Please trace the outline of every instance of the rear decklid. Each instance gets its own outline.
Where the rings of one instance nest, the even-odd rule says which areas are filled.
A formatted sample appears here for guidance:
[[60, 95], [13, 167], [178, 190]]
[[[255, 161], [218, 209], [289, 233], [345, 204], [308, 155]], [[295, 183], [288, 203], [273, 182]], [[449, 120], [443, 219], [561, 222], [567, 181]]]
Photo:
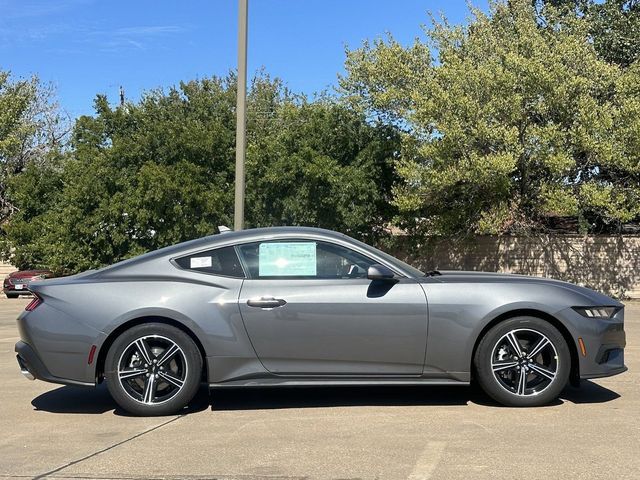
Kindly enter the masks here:
[[96, 271], [94, 270], [90, 270], [77, 274], [69, 276], [46, 279], [41, 279], [35, 280], [29, 283], [29, 290], [35, 293], [37, 293], [50, 286], [64, 285], [71, 284], [82, 281], [86, 277], [87, 277]]

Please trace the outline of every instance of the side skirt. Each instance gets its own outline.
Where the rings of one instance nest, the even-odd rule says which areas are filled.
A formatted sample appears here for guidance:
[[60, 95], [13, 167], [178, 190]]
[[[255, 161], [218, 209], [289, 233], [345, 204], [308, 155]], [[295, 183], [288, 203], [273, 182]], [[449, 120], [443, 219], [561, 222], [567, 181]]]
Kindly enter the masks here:
[[446, 379], [401, 378], [328, 378], [273, 378], [236, 380], [209, 384], [209, 388], [222, 388], [229, 387], [233, 388], [242, 387], [273, 387], [277, 386], [290, 387], [311, 387], [334, 386], [415, 386], [422, 385], [445, 386], [468, 386], [470, 382]]

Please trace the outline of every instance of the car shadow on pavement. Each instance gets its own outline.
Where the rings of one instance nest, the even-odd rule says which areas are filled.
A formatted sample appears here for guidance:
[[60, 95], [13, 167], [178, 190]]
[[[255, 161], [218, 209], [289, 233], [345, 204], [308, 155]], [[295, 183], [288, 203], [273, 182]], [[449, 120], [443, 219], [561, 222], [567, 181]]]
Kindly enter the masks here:
[[588, 380], [581, 380], [580, 388], [570, 387], [570, 386], [564, 389], [560, 396], [561, 399], [575, 404], [596, 403], [605, 403], [616, 399], [620, 397], [619, 394], [607, 388]]
[[55, 413], [71, 413], [100, 414], [108, 411], [112, 411], [118, 408], [106, 388], [106, 385], [100, 385], [95, 388], [68, 386], [64, 386], [51, 390], [40, 395], [33, 399], [31, 403], [35, 410], [40, 410]]
[[[292, 388], [282, 387], [273, 388], [219, 389], [210, 391], [210, 402], [212, 411], [231, 410], [276, 409], [332, 407], [365, 406], [464, 406], [475, 404], [491, 407], [505, 408], [481, 391], [477, 385], [469, 386], [385, 386]], [[580, 389], [567, 387], [556, 401], [552, 402], [549, 406], [556, 406], [568, 401], [572, 403], [603, 403], [620, 397], [617, 393], [590, 381], [583, 381]]]
[[[132, 416], [117, 405], [107, 390], [106, 384], [102, 383], [95, 388], [68, 386], [63, 386], [44, 393], [33, 399], [31, 403], [35, 410], [53, 413], [76, 414], [101, 414], [112, 411], [115, 415], [124, 416]], [[208, 409], [210, 405], [208, 389], [204, 385], [189, 406], [179, 413], [187, 414]]]
[[[470, 403], [492, 407], [502, 407], [486, 395], [476, 386], [372, 386], [350, 387], [310, 387], [220, 388], [209, 391], [204, 385], [189, 406], [181, 414], [188, 414], [209, 409], [216, 411], [304, 408], [375, 406], [466, 406]], [[53, 413], [78, 414], [101, 414], [112, 411], [116, 415], [129, 416], [129, 414], [118, 407], [111, 397], [105, 385], [102, 384], [95, 388], [63, 386], [44, 393], [35, 398], [31, 402], [35, 410]], [[590, 381], [583, 381], [580, 388], [567, 387], [551, 406], [560, 405], [566, 401], [576, 404], [591, 403], [604, 403], [620, 397], [617, 393]]]
[[475, 389], [463, 386], [444, 387], [440, 386], [423, 387], [419, 386], [339, 386], [325, 387], [277, 387], [255, 388], [221, 388], [210, 391], [212, 411], [233, 410], [274, 409], [367, 406], [421, 406], [432, 405], [465, 406], [470, 401], [480, 400], [483, 394]]

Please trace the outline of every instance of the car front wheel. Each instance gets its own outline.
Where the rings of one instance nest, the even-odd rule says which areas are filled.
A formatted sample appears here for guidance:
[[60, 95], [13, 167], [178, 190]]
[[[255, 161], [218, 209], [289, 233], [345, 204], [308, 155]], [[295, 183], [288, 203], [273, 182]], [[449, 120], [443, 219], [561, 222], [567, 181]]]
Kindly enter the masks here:
[[519, 407], [544, 405], [556, 399], [567, 383], [571, 367], [571, 355], [565, 339], [557, 329], [547, 321], [533, 317], [518, 317], [501, 322], [489, 330], [482, 339], [476, 351], [475, 364], [478, 382], [485, 392], [495, 400], [505, 405]]
[[148, 416], [173, 414], [184, 408], [194, 397], [199, 387], [202, 370], [202, 358], [196, 345], [190, 336], [181, 330], [172, 326], [160, 323], [149, 323], [135, 326], [121, 334], [110, 347], [105, 362], [105, 375], [109, 391], [117, 404], [125, 410], [136, 415]]

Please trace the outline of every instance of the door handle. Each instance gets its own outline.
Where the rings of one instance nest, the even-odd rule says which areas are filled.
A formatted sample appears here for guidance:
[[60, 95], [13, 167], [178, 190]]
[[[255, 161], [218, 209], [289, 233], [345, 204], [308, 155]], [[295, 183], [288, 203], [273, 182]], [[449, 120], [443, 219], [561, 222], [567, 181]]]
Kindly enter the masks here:
[[282, 306], [288, 303], [283, 299], [278, 299], [271, 297], [262, 297], [255, 299], [249, 299], [246, 304], [251, 307], [264, 308], [274, 308]]

